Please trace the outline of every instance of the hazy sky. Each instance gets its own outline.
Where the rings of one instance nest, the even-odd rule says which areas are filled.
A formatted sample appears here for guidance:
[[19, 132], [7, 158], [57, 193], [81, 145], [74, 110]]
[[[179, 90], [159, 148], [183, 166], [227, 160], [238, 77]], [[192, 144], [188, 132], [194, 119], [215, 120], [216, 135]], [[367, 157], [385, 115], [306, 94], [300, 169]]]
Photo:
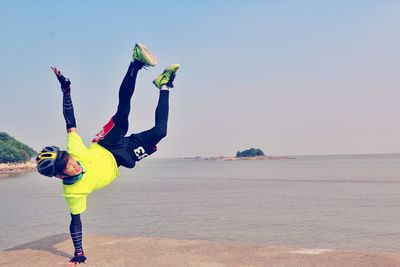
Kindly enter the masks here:
[[153, 126], [158, 91], [150, 82], [170, 63], [181, 63], [181, 68], [170, 96], [170, 117], [168, 135], [160, 144], [155, 157], [205, 156], [234, 155], [236, 151], [258, 146], [268, 154], [280, 155], [400, 152], [400, 125], [398, 117], [400, 113], [400, 1], [222, 1], [67, 1], [11, 1], [1, 0], [0, 5], [0, 131], [5, 131], [38, 150], [45, 145], [66, 146], [66, 131], [61, 106], [62, 99], [58, 83], [50, 69], [51, 64], [59, 67], [72, 81], [72, 95], [79, 132], [87, 144], [115, 112], [119, 85], [131, 59], [133, 43], [142, 42], [158, 57], [159, 65], [139, 73], [130, 120], [130, 132], [138, 132]]

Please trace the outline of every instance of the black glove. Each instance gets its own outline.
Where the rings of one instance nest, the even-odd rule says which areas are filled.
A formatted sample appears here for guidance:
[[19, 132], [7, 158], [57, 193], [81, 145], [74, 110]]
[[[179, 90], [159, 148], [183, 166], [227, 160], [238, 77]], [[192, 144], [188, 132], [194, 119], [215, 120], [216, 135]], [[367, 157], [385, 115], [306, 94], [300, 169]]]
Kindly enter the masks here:
[[57, 77], [58, 81], [60, 82], [62, 91], [64, 93], [68, 93], [69, 95], [70, 91], [70, 86], [71, 82], [69, 78], [67, 78], [62, 75], [58, 76]]
[[84, 255], [84, 254], [83, 250], [76, 250], [74, 254], [74, 257], [70, 259], [70, 261], [68, 262], [76, 264], [85, 263], [85, 262], [87, 259]]

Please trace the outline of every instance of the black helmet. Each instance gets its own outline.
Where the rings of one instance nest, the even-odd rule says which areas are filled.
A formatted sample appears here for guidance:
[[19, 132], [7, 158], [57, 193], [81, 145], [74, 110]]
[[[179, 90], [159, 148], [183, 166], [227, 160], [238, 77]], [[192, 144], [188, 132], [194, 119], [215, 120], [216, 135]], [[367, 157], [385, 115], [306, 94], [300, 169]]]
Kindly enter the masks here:
[[42, 149], [42, 150], [38, 155], [36, 159], [38, 172], [43, 175], [45, 176], [52, 177], [55, 175], [55, 164], [59, 157], [60, 153], [60, 148], [55, 146], [50, 146]]

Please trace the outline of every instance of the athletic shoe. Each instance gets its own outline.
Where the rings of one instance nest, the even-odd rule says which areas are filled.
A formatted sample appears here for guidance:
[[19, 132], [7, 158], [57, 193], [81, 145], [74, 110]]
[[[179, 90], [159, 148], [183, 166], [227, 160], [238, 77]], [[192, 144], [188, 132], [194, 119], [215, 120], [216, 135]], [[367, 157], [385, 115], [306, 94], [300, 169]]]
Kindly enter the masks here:
[[139, 43], [136, 43], [133, 50], [133, 59], [140, 62], [144, 64], [144, 66], [154, 66], [157, 64], [157, 60], [150, 52], [145, 46]]
[[162, 85], [166, 85], [170, 88], [173, 88], [173, 81], [175, 77], [175, 75], [180, 66], [179, 64], [173, 64], [169, 66], [163, 71], [163, 73], [158, 76], [153, 80], [153, 84], [158, 88], [159, 88], [160, 90]]

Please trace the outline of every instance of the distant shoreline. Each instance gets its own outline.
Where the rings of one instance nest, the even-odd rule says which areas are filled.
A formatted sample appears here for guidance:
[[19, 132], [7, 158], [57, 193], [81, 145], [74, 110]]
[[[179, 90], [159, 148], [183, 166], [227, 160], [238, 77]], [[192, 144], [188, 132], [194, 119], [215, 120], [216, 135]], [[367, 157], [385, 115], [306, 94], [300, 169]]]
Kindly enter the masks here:
[[214, 157], [203, 157], [198, 156], [194, 157], [185, 157], [182, 159], [195, 160], [217, 160], [228, 161], [247, 160], [271, 160], [290, 159], [295, 159], [294, 157], [282, 156], [265, 156], [245, 157], [228, 157], [224, 156]]
[[28, 172], [36, 170], [36, 165], [35, 161], [27, 161], [29, 162], [21, 163], [1, 163], [0, 166], [0, 177], [2, 177], [7, 176], [11, 174]]

